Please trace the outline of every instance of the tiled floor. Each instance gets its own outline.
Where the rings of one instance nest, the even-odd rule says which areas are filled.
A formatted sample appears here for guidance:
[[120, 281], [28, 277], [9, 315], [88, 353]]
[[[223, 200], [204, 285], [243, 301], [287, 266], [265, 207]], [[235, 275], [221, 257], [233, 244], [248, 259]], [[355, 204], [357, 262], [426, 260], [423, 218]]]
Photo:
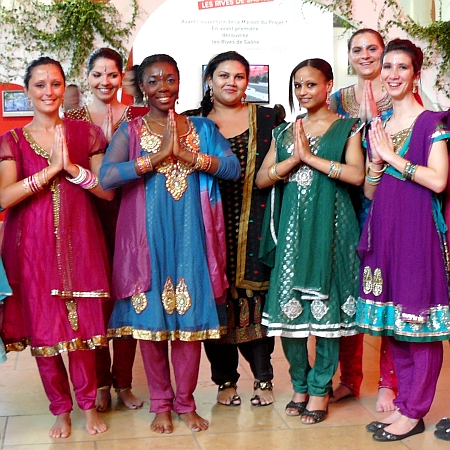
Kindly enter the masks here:
[[151, 432], [149, 426], [152, 416], [148, 412], [149, 405], [145, 376], [139, 354], [135, 365], [134, 392], [147, 400], [141, 410], [129, 411], [114, 400], [112, 410], [103, 414], [110, 429], [102, 435], [90, 436], [84, 429], [84, 421], [80, 412], [76, 409], [72, 414], [72, 434], [68, 439], [56, 440], [48, 437], [48, 431], [55, 420], [48, 410], [48, 403], [44, 393], [35, 363], [28, 351], [18, 354], [10, 354], [6, 363], [0, 365], [0, 450], [108, 450], [125, 449], [222, 450], [244, 449], [361, 450], [369, 450], [383, 448], [395, 449], [429, 450], [450, 449], [450, 443], [435, 439], [433, 435], [434, 425], [440, 418], [450, 413], [450, 346], [445, 342], [445, 358], [437, 393], [432, 409], [426, 418], [426, 432], [400, 442], [387, 444], [374, 442], [364, 425], [375, 419], [382, 419], [386, 414], [375, 413], [376, 386], [378, 374], [378, 339], [366, 336], [364, 361], [365, 375], [360, 399], [348, 399], [330, 406], [328, 418], [322, 423], [314, 425], [302, 425], [298, 417], [287, 417], [283, 410], [292, 395], [287, 366], [279, 341], [273, 356], [276, 403], [272, 406], [261, 408], [251, 406], [249, 400], [252, 393], [252, 375], [246, 362], [241, 362], [239, 388], [243, 402], [240, 407], [233, 408], [217, 405], [215, 401], [216, 388], [210, 380], [209, 366], [206, 357], [202, 358], [199, 382], [195, 395], [199, 414], [211, 421], [209, 430], [198, 433], [190, 432], [182, 422], [174, 418], [174, 434], [161, 436]]

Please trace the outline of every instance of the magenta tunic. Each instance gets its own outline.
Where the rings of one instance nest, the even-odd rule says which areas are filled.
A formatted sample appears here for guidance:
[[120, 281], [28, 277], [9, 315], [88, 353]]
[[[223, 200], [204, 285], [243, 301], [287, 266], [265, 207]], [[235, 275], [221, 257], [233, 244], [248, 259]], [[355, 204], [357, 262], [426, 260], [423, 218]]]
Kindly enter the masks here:
[[[34, 356], [53, 356], [65, 350], [89, 349], [106, 344], [102, 303], [109, 298], [108, 262], [106, 248], [99, 220], [92, 204], [93, 194], [66, 180], [62, 173], [51, 180], [49, 186], [7, 210], [2, 255], [7, 275], [14, 294], [5, 300], [4, 317], [2, 336], [8, 351], [21, 350], [29, 343]], [[48, 155], [23, 129], [17, 129], [0, 136], [0, 160], [13, 159], [16, 163], [18, 181], [46, 168]], [[95, 126], [81, 121], [63, 120], [71, 162], [89, 168], [89, 156], [105, 149], [106, 143], [101, 130]]]

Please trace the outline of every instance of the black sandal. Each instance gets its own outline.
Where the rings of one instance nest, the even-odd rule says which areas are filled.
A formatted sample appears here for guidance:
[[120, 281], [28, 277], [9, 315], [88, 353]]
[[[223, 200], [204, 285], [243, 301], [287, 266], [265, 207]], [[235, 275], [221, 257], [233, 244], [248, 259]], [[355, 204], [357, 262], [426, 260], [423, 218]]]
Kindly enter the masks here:
[[324, 421], [328, 414], [328, 404], [326, 410], [316, 410], [310, 411], [307, 409], [305, 409], [302, 415], [302, 417], [311, 417], [313, 418], [313, 422], [301, 422], [306, 425], [321, 423], [320, 422]]
[[[255, 380], [253, 386], [254, 390], [260, 389], [261, 390], [267, 390], [272, 391], [273, 389], [274, 385], [271, 380], [267, 381], [263, 381]], [[268, 406], [272, 404], [274, 402], [263, 404], [261, 403], [259, 395], [255, 394], [250, 400], [252, 405], [255, 406]]]
[[[241, 399], [239, 395], [236, 394], [231, 397], [231, 401], [229, 404], [218, 402], [221, 405], [233, 407], [242, 405], [241, 404]], [[228, 381], [218, 386], [218, 392], [223, 391], [230, 388], [233, 388], [237, 390], [237, 384], [233, 382]]]
[[[295, 402], [292, 400], [286, 405], [285, 409], [286, 415], [291, 416], [297, 416], [302, 415], [306, 408], [307, 402], [308, 401], [300, 402]], [[297, 414], [291, 414], [286, 411], [289, 409], [293, 409], [297, 410]]]

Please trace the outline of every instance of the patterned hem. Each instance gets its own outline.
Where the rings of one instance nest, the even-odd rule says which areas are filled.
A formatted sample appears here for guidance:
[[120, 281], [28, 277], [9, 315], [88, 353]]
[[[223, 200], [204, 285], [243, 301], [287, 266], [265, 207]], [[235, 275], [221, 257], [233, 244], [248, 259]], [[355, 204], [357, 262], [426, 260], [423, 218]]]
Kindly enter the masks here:
[[[101, 335], [94, 336], [87, 340], [83, 340], [80, 338], [76, 338], [70, 341], [66, 341], [60, 342], [52, 346], [36, 347], [30, 346], [32, 356], [39, 357], [52, 357], [67, 351], [86, 350], [93, 350], [97, 347], [108, 346], [108, 341], [106, 337]], [[6, 344], [6, 352], [17, 351], [23, 351], [26, 347], [30, 345], [30, 339], [24, 339], [22, 341], [10, 344]]]
[[127, 337], [131, 336], [136, 339], [158, 341], [171, 340], [192, 341], [211, 339], [220, 339], [221, 335], [221, 330], [219, 329], [203, 330], [191, 332], [190, 331], [174, 330], [157, 331], [135, 329], [129, 326], [113, 329], [108, 329], [108, 338], [114, 338]]
[[352, 336], [359, 333], [356, 326], [356, 322], [331, 324], [314, 324], [310, 323], [300, 324], [291, 324], [271, 322], [267, 316], [262, 319], [263, 325], [268, 327], [267, 336], [278, 336], [294, 338], [305, 338], [311, 335], [314, 336], [329, 338], [339, 338], [345, 336]]
[[400, 306], [395, 305], [391, 302], [385, 303], [359, 298], [357, 306], [357, 324], [360, 332], [376, 336], [391, 336], [398, 340], [413, 342], [424, 342], [441, 341], [450, 339], [450, 321], [449, 306], [445, 305], [433, 307], [429, 309], [426, 322], [420, 323], [410, 322], [402, 320], [402, 311]]
[[321, 330], [290, 330], [274, 328], [268, 328], [267, 336], [294, 338], [306, 338], [310, 336], [315, 336], [325, 338], [338, 338], [356, 335], [360, 333], [357, 329], [347, 330], [339, 330], [335, 331], [327, 330], [329, 331]]
[[257, 324], [246, 327], [240, 328], [228, 329], [227, 335], [222, 336], [219, 343], [228, 344], [238, 344], [260, 339], [267, 336], [267, 327], [260, 324]]

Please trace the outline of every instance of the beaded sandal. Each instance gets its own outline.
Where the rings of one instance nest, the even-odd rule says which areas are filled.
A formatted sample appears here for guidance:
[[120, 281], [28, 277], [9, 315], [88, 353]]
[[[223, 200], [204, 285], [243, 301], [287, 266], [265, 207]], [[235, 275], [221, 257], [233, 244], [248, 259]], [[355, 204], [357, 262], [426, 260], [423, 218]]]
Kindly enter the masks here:
[[[231, 402], [227, 404], [228, 403], [224, 403], [218, 402], [218, 403], [225, 406], [240, 406], [241, 404], [241, 399], [239, 395], [236, 394], [231, 397]], [[228, 381], [218, 386], [218, 390], [219, 392], [228, 389], [232, 388], [237, 389], [237, 384], [233, 382]]]
[[[271, 380], [267, 381], [263, 381], [255, 380], [253, 386], [254, 390], [255, 390], [259, 389], [263, 391], [266, 390], [272, 391], [273, 389], [274, 385]], [[259, 395], [255, 394], [250, 400], [253, 406], [267, 406], [272, 404], [273, 402], [262, 404]]]

